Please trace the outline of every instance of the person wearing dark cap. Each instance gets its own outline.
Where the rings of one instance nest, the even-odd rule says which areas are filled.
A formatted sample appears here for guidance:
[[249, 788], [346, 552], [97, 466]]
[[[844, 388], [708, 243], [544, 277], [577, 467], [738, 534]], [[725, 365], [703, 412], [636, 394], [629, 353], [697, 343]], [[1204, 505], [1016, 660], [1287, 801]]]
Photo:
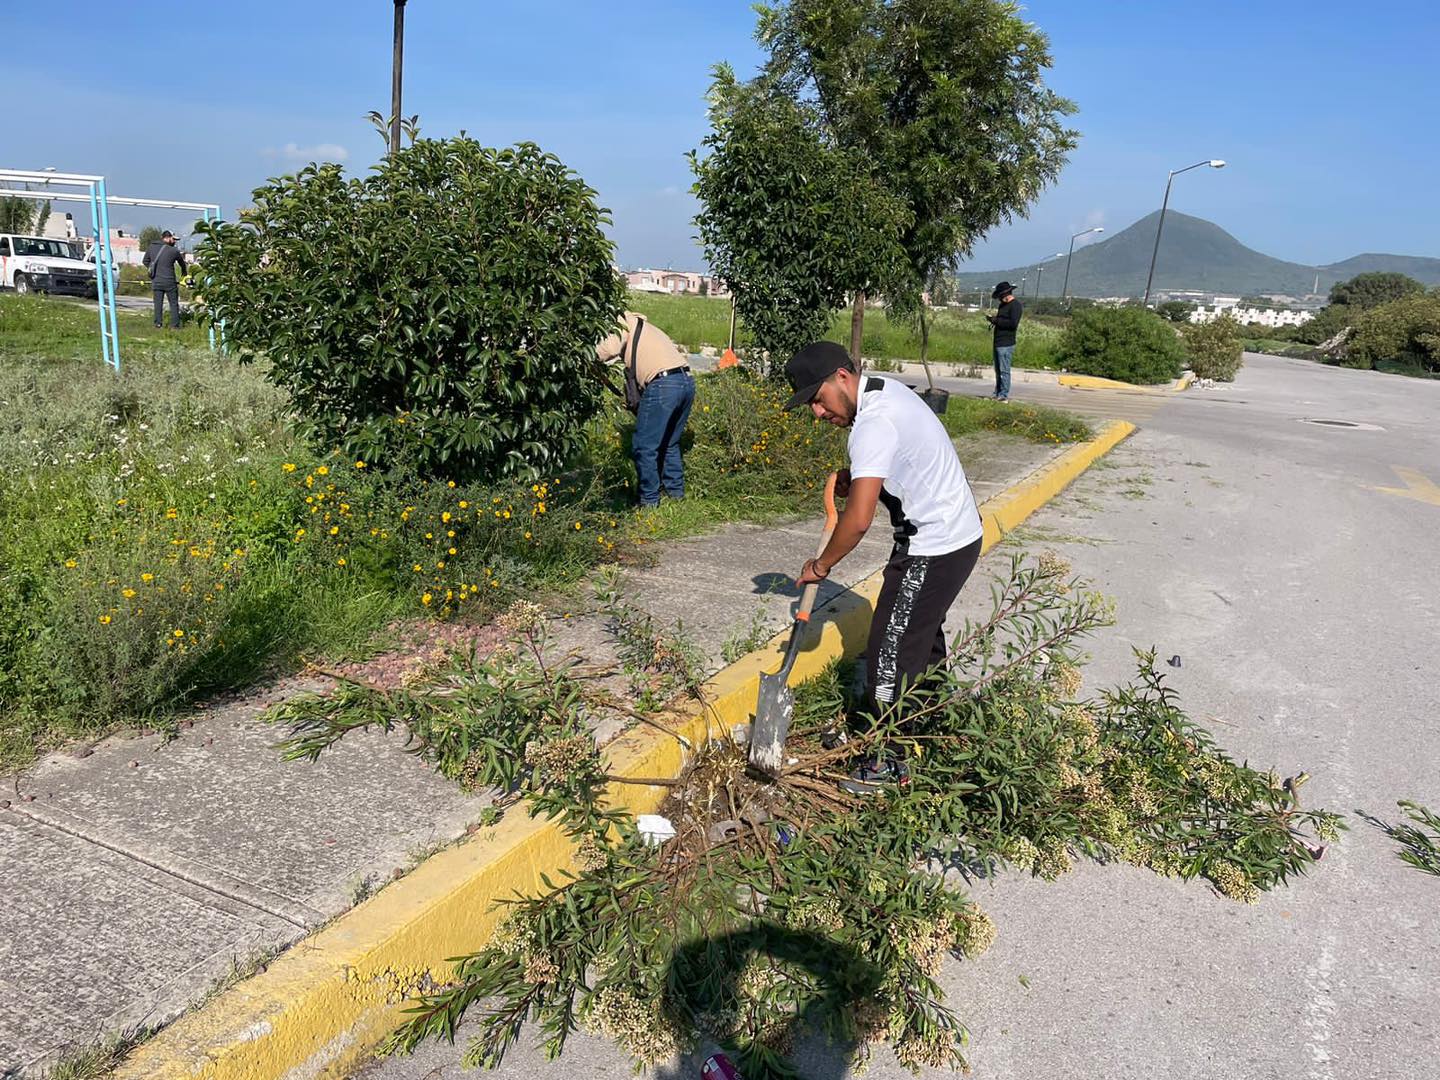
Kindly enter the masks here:
[[[975, 499], [949, 433], [933, 410], [909, 387], [895, 379], [858, 373], [846, 350], [832, 342], [816, 342], [799, 351], [785, 367], [793, 393], [786, 408], [808, 406], [817, 419], [848, 429], [849, 468], [840, 471], [835, 493], [847, 503], [822, 554], [806, 562], [796, 580], [799, 587], [824, 580], [864, 536], [881, 504], [888, 512], [895, 539], [869, 632], [866, 656], [867, 706], [876, 717], [949, 654], [943, 627], [946, 614], [979, 560], [984, 530]], [[903, 763], [882, 754], [842, 785], [854, 793], [869, 794], [880, 784], [906, 780]]]
[[[183, 253], [177, 248], [175, 235], [167, 230], [162, 235], [162, 243], [154, 253], [147, 252], [144, 258], [144, 265], [148, 268], [154, 299], [154, 324], [156, 328], [162, 327], [165, 298], [169, 299], [172, 329], [178, 329], [180, 325], [178, 286], [179, 277], [186, 273], [186, 265]], [[179, 268], [179, 276], [175, 273], [177, 264]]]
[[1014, 286], [1006, 280], [996, 285], [991, 297], [1001, 302], [995, 314], [985, 316], [994, 328], [993, 346], [996, 387], [993, 397], [1000, 401], [1008, 401], [1011, 387], [1011, 366], [1016, 340], [1016, 332], [1022, 316], [1022, 304], [1013, 296]]

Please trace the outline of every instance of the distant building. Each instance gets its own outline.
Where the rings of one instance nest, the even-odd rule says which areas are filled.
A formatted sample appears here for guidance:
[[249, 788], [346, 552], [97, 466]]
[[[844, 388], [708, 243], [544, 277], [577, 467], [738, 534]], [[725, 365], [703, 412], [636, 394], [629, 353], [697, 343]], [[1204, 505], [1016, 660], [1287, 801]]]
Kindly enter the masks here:
[[1216, 297], [1213, 306], [1197, 306], [1190, 316], [1190, 322], [1205, 323], [1227, 314], [1242, 325], [1254, 323], [1273, 328], [1302, 325], [1315, 317], [1314, 311], [1240, 305], [1239, 298], [1226, 298]]
[[72, 213], [52, 210], [46, 220], [44, 228], [40, 234], [48, 238], [65, 240], [74, 239], [78, 235]]
[[698, 272], [650, 269], [639, 269], [622, 272], [629, 288], [635, 291], [677, 294], [703, 294], [711, 296], [729, 296], [728, 290], [718, 278]]

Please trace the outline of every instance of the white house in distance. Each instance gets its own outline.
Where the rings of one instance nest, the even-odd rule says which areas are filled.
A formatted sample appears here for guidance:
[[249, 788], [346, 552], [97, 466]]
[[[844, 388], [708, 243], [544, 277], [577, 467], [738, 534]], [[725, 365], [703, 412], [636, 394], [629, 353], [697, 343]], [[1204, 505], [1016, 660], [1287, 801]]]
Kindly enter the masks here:
[[699, 272], [651, 269], [621, 271], [629, 288], [634, 291], [679, 294], [703, 294], [711, 296], [729, 296], [728, 291], [719, 279]]
[[1240, 305], [1241, 298], [1215, 296], [1212, 305], [1199, 305], [1190, 313], [1190, 322], [1205, 323], [1227, 314], [1242, 325], [1257, 324], [1268, 327], [1300, 326], [1314, 318], [1314, 311]]

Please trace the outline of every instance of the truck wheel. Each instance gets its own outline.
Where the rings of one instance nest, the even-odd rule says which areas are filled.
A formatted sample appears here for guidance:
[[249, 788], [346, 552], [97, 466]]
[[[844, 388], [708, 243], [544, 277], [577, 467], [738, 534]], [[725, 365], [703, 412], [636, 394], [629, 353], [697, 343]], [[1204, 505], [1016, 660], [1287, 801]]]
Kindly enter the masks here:
[[16, 293], [22, 295], [29, 294], [32, 290], [28, 278], [22, 273], [16, 273], [14, 280], [14, 286]]

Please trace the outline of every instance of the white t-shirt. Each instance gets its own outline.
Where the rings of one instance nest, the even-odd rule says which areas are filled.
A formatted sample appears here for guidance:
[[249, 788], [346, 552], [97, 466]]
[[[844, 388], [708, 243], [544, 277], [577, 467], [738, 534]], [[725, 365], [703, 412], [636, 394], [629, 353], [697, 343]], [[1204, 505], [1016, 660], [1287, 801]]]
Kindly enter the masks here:
[[891, 515], [897, 544], [910, 555], [937, 556], [963, 549], [983, 535], [983, 525], [968, 481], [949, 434], [939, 418], [913, 390], [895, 379], [862, 374], [856, 417], [850, 431], [848, 442], [851, 478], [883, 478], [881, 501]]

